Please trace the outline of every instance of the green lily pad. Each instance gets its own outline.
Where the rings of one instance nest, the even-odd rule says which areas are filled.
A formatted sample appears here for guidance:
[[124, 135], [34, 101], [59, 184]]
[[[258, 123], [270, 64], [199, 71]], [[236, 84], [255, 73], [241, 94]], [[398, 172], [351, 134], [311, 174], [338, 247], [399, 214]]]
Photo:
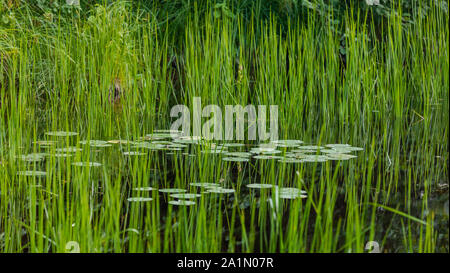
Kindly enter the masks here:
[[307, 198], [306, 191], [301, 190], [297, 188], [283, 187], [278, 189], [279, 197], [279, 198], [284, 199], [290, 199], [303, 198]]
[[330, 154], [327, 156], [329, 160], [347, 160], [355, 158], [357, 158], [357, 156], [349, 154], [345, 154], [342, 153], [338, 154]]
[[272, 143], [280, 147], [296, 147], [303, 143], [303, 141], [299, 140], [275, 140], [270, 143]]
[[55, 149], [55, 152], [60, 153], [69, 153], [78, 152], [82, 151], [82, 148], [72, 147], [67, 147], [63, 148], [59, 148]]
[[27, 170], [29, 171], [18, 171], [17, 173], [18, 175], [27, 176], [46, 176], [47, 174], [47, 172], [43, 171]]
[[284, 158], [280, 156], [266, 155], [258, 155], [253, 157], [254, 159], [263, 160], [269, 160], [282, 159]]
[[209, 193], [216, 193], [220, 194], [224, 193], [225, 194], [233, 193], [236, 191], [233, 189], [227, 189], [219, 187], [215, 187], [213, 188], [208, 188], [207, 191]]
[[161, 133], [172, 134], [176, 134], [180, 135], [183, 134], [183, 131], [176, 130], [166, 129], [157, 129], [152, 132], [157, 133]]
[[183, 193], [187, 191], [186, 189], [169, 188], [168, 188], [164, 188], [166, 189], [159, 189], [159, 192], [168, 193]]
[[122, 155], [129, 156], [139, 156], [146, 155], [146, 154], [141, 152], [135, 151], [127, 151], [122, 153], [124, 154]]
[[154, 133], [152, 134], [148, 134], [144, 137], [147, 139], [152, 140], [152, 139], [157, 140], [163, 139], [172, 138], [172, 135], [169, 133]]
[[52, 131], [45, 133], [46, 135], [53, 136], [63, 137], [72, 136], [78, 135], [78, 133], [77, 132], [61, 131]]
[[303, 163], [303, 160], [299, 159], [291, 158], [283, 158], [277, 161], [280, 163], [292, 163], [294, 164]]
[[112, 144], [117, 144], [124, 145], [131, 144], [129, 145], [137, 144], [138, 142], [127, 140], [123, 140], [117, 139], [119, 140], [110, 140], [106, 141], [107, 143]]
[[151, 191], [156, 189], [152, 187], [135, 187], [137, 188], [133, 188], [133, 190], [138, 191]]
[[109, 147], [113, 145], [107, 142], [108, 141], [98, 140], [85, 140], [78, 142], [83, 145], [88, 145], [92, 147]]
[[53, 153], [48, 155], [51, 157], [59, 157], [57, 158], [64, 157], [68, 157], [72, 156], [72, 154], [64, 153]]
[[102, 165], [101, 163], [95, 162], [76, 162], [72, 163], [72, 165], [82, 167], [98, 167]]
[[240, 157], [226, 157], [222, 158], [223, 161], [238, 162], [248, 162], [249, 160], [248, 158]]
[[146, 197], [131, 197], [127, 199], [127, 201], [132, 202], [148, 202], [153, 200], [152, 198]]
[[201, 182], [198, 182], [194, 183], [190, 183], [191, 186], [198, 187], [220, 187], [220, 185], [216, 183]]
[[329, 144], [325, 145], [326, 147], [331, 148], [342, 148], [351, 147], [351, 145], [347, 144]]
[[245, 158], [253, 156], [252, 155], [252, 154], [248, 152], [226, 152], [225, 155], [229, 157], [241, 157]]
[[269, 184], [262, 184], [255, 183], [251, 184], [249, 184], [245, 185], [249, 188], [256, 189], [264, 189], [273, 188], [273, 185]]
[[138, 143], [133, 146], [134, 149], [143, 149], [158, 150], [163, 149], [165, 147], [164, 145], [156, 144], [145, 142], [140, 142], [142, 143]]
[[52, 146], [56, 144], [57, 142], [55, 141], [43, 140], [39, 140], [32, 143], [42, 146]]
[[194, 199], [202, 196], [200, 195], [202, 194], [186, 193], [179, 193], [177, 194], [171, 194], [170, 197], [180, 199]]
[[245, 147], [246, 145], [242, 143], [225, 143], [221, 145], [224, 147], [231, 148]]
[[308, 145], [310, 146], [300, 146], [296, 149], [305, 150], [317, 150], [324, 149], [324, 147], [320, 146], [312, 145]]
[[174, 200], [167, 202], [172, 205], [183, 206], [189, 206], [197, 204], [193, 201], [187, 200]]
[[45, 156], [48, 154], [42, 153], [30, 153], [32, 154], [22, 155], [21, 154], [20, 159], [27, 162], [39, 162], [45, 159]]

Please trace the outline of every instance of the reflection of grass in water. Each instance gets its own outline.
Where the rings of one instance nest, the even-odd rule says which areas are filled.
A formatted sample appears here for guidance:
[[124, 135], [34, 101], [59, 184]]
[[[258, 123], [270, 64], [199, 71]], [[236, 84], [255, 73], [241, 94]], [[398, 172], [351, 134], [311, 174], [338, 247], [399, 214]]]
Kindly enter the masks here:
[[[436, 192], [436, 186], [446, 180], [448, 156], [448, 27], [448, 15], [430, 1], [432, 8], [422, 17], [412, 14], [415, 24], [402, 27], [403, 22], [394, 14], [379, 27], [364, 28], [353, 18], [346, 18], [340, 37], [311, 12], [308, 25], [291, 24], [286, 35], [279, 35], [277, 22], [268, 20], [264, 26], [250, 20], [222, 18], [211, 23], [209, 16], [187, 20], [183, 46], [173, 46], [164, 26], [150, 17], [136, 18], [120, 3], [93, 11], [88, 21], [53, 22], [43, 21], [37, 26], [27, 25], [35, 20], [17, 10], [17, 25], [0, 29], [0, 83], [0, 200], [0, 252], [64, 252], [64, 242], [76, 240], [83, 251], [122, 252], [207, 252], [211, 251], [362, 252], [367, 241], [378, 241], [386, 251], [428, 252], [448, 250], [448, 226], [440, 226], [449, 218], [432, 207], [430, 201], [446, 193]], [[185, 137], [172, 141], [170, 131], [158, 131], [154, 128], [171, 128], [170, 107], [178, 103], [192, 107], [193, 96], [201, 96], [203, 105], [279, 105], [279, 138], [294, 140], [277, 142], [276, 158], [269, 149], [258, 149], [248, 158], [201, 152], [202, 139]], [[193, 206], [169, 206], [170, 194], [133, 188], [184, 189], [187, 194], [202, 194]], [[283, 199], [271, 189], [255, 191], [244, 186], [254, 183], [307, 190], [307, 198]], [[207, 146], [211, 151], [246, 152], [259, 146], [217, 142], [217, 146]], [[79, 146], [80, 139], [99, 139], [113, 145], [96, 153], [91, 146]], [[17, 156], [41, 152], [45, 145], [48, 156], [37, 162], [22, 161]], [[110, 104], [109, 89], [120, 86], [120, 107]], [[74, 162], [102, 162], [99, 168], [75, 167]], [[214, 182], [212, 187], [189, 187], [196, 181]], [[127, 202], [127, 198], [153, 198], [146, 202]], [[325, 162], [316, 162], [315, 153], [329, 157]], [[149, 156], [123, 156], [128, 150]], [[339, 143], [364, 147], [362, 151]], [[347, 158], [352, 155], [358, 156], [349, 160], [329, 160]], [[168, 154], [173, 148], [184, 151]]]

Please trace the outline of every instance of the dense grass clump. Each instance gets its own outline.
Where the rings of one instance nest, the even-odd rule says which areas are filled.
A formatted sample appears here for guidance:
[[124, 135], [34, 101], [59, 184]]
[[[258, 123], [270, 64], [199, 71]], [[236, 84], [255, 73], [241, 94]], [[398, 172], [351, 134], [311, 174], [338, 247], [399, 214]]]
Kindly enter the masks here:
[[[56, 7], [38, 2], [11, 1], [1, 1], [0, 50], [0, 252], [65, 252], [68, 241], [78, 242], [81, 252], [364, 252], [367, 241], [377, 241], [384, 252], [448, 252], [448, 148], [449, 100], [448, 11], [444, 1], [381, 1], [382, 6], [369, 6], [363, 1], [230, 1], [209, 3], [205, 1], [150, 1], [145, 4], [121, 1], [97, 1], [95, 6], [81, 1], [81, 7]], [[194, 97], [201, 97], [203, 105], [278, 105], [279, 139], [304, 141], [278, 147], [279, 153], [258, 150], [258, 141], [199, 141], [189, 138], [169, 139], [166, 133], [174, 120], [170, 115], [171, 106], [183, 103], [191, 109]], [[323, 153], [320, 161], [313, 154]]]

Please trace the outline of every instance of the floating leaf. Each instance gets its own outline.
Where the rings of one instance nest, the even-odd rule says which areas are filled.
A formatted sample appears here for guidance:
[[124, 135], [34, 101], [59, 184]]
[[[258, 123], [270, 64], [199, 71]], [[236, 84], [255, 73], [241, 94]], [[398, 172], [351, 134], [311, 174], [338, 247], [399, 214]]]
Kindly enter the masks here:
[[303, 198], [307, 198], [306, 191], [301, 190], [297, 188], [296, 188], [283, 187], [278, 189], [279, 194], [279, 198], [284, 199], [290, 199]]
[[283, 163], [300, 163], [304, 162], [300, 159], [290, 158], [283, 158], [279, 160], [278, 161], [278, 162]]
[[264, 189], [273, 188], [273, 185], [269, 184], [262, 184], [255, 183], [251, 184], [249, 184], [245, 185], [249, 188], [256, 189]]
[[220, 194], [223, 193], [227, 194], [229, 193], [233, 193], [236, 191], [233, 189], [227, 189], [219, 187], [215, 187], [213, 188], [209, 188], [208, 187], [207, 192], [212, 193], [216, 193]]
[[102, 165], [101, 163], [95, 162], [76, 162], [72, 163], [72, 165], [82, 167], [98, 167]]
[[303, 143], [303, 141], [299, 140], [275, 140], [270, 143], [272, 143], [280, 147], [296, 147]]
[[106, 141], [100, 140], [85, 140], [78, 142], [83, 145], [88, 145], [92, 147], [108, 147], [112, 146], [111, 144]]
[[327, 156], [321, 155], [309, 155], [302, 159], [303, 161], [304, 162], [324, 162], [328, 161], [329, 158]]
[[129, 156], [139, 156], [146, 155], [146, 154], [141, 152], [135, 151], [127, 151], [122, 153], [124, 154], [122, 155]]
[[331, 148], [342, 148], [351, 147], [351, 145], [347, 144], [329, 144], [325, 145], [326, 147]]
[[60, 153], [67, 153], [78, 152], [82, 151], [82, 148], [72, 147], [67, 147], [63, 148], [59, 148], [55, 149], [55, 152]]
[[226, 143], [222, 145], [224, 146], [223, 147], [231, 148], [234, 147], [234, 148], [241, 147], [245, 147], [245, 144], [241, 143]]
[[186, 189], [169, 188], [168, 188], [164, 189], [159, 189], [159, 192], [168, 193], [183, 193], [187, 191]]
[[20, 159], [27, 162], [37, 162], [41, 161], [45, 159], [45, 155], [48, 155], [44, 153], [30, 153], [32, 154], [22, 155], [21, 154]]
[[127, 201], [132, 202], [148, 202], [153, 200], [152, 198], [146, 197], [130, 197], [132, 198], [128, 198]]
[[195, 202], [194, 201], [186, 200], [174, 200], [167, 202], [172, 205], [183, 206], [188, 206], [195, 205]]
[[223, 161], [238, 162], [248, 162], [249, 160], [248, 158], [240, 157], [226, 157], [222, 158]]
[[278, 159], [282, 159], [284, 158], [280, 156], [266, 155], [258, 155], [253, 157], [254, 159], [263, 160], [271, 160]]
[[114, 144], [121, 144], [125, 145], [130, 144], [130, 145], [137, 144], [138, 142], [127, 140], [122, 140], [118, 139], [120, 140], [108, 140], [107, 143]]
[[72, 154], [62, 153], [53, 153], [48, 155], [51, 157], [68, 157], [72, 156]]
[[202, 194], [186, 193], [179, 193], [177, 194], [171, 194], [170, 197], [180, 199], [194, 199], [202, 196], [200, 195]]
[[27, 170], [29, 171], [18, 171], [17, 173], [18, 175], [29, 176], [46, 176], [47, 174], [47, 172], [43, 171]]
[[220, 185], [216, 183], [201, 182], [198, 182], [194, 183], [190, 183], [191, 186], [198, 187], [220, 187]]
[[252, 155], [252, 154], [248, 152], [226, 152], [225, 155], [229, 157], [241, 157], [245, 158], [253, 156]]
[[51, 146], [56, 144], [58, 142], [54, 141], [44, 140], [38, 140], [40, 141], [36, 141], [32, 143], [42, 146]]
[[133, 188], [133, 190], [138, 191], [150, 191], [155, 190], [155, 188], [149, 187], [136, 187], [138, 188]]
[[72, 136], [78, 135], [78, 133], [77, 132], [61, 131], [49, 131], [51, 132], [47, 132], [46, 135], [53, 136], [63, 137]]
[[308, 145], [310, 146], [299, 146], [298, 149], [303, 150], [319, 150], [325, 148], [321, 146], [312, 145]]
[[354, 155], [339, 153], [341, 154], [330, 154], [327, 156], [329, 160], [347, 160], [352, 159], [358, 157]]

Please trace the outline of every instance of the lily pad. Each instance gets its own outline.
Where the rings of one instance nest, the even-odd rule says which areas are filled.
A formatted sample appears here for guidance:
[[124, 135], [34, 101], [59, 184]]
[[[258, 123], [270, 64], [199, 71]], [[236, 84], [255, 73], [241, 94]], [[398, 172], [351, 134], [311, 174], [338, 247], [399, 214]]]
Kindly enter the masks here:
[[118, 144], [125, 145], [129, 144], [132, 145], [137, 143], [138, 142], [127, 140], [122, 140], [118, 139], [120, 140], [110, 140], [106, 141], [107, 143], [114, 144]]
[[64, 153], [54, 153], [50, 154], [47, 154], [51, 157], [59, 157], [57, 158], [62, 157], [68, 157], [72, 156], [72, 154]]
[[189, 206], [197, 204], [193, 201], [187, 200], [174, 200], [167, 202], [172, 205], [183, 206]]
[[98, 167], [102, 165], [101, 163], [95, 162], [76, 162], [72, 163], [72, 165], [82, 167]]
[[262, 184], [255, 183], [251, 184], [249, 184], [245, 185], [249, 188], [256, 189], [264, 189], [273, 188], [273, 185], [269, 184]]
[[232, 148], [245, 147], [246, 145], [242, 143], [225, 143], [224, 142], [223, 147]]
[[226, 152], [225, 155], [229, 157], [241, 157], [245, 158], [253, 156], [252, 155], [252, 154], [248, 152]]
[[168, 188], [164, 188], [166, 189], [159, 189], [159, 192], [168, 193], [183, 193], [187, 191], [186, 189], [169, 188]]
[[56, 144], [57, 143], [56, 141], [42, 140], [37, 140], [39, 141], [36, 141], [33, 143], [41, 146], [51, 146]]
[[227, 189], [219, 187], [215, 187], [213, 188], [208, 188], [207, 191], [209, 193], [216, 193], [220, 194], [224, 193], [225, 194], [233, 193], [236, 191], [233, 189]]
[[296, 147], [303, 143], [303, 141], [299, 140], [275, 140], [271, 142], [271, 143], [275, 144], [280, 147]]
[[69, 153], [78, 152], [82, 151], [82, 148], [72, 147], [67, 147], [63, 148], [59, 148], [55, 149], [55, 152], [60, 153]]
[[249, 160], [248, 158], [240, 157], [225, 157], [221, 159], [224, 161], [239, 162], [248, 162]]
[[106, 141], [100, 140], [85, 140], [78, 142], [83, 145], [88, 145], [92, 147], [108, 147], [112, 146], [111, 144]]
[[198, 187], [220, 187], [220, 185], [216, 183], [201, 182], [198, 182], [194, 183], [190, 183], [191, 186]]
[[347, 160], [355, 158], [357, 158], [357, 156], [349, 154], [345, 154], [342, 153], [338, 154], [330, 154], [327, 156], [329, 160]]
[[305, 162], [324, 162], [328, 161], [329, 158], [327, 156], [321, 155], [310, 155], [302, 159], [304, 163]]
[[45, 159], [45, 153], [30, 153], [32, 154], [22, 155], [21, 154], [20, 159], [27, 162], [37, 162], [41, 161]]
[[279, 198], [284, 199], [290, 199], [303, 198], [307, 198], [306, 191], [301, 190], [297, 188], [293, 188], [285, 187], [283, 188], [279, 188]]
[[148, 202], [153, 200], [152, 198], [146, 197], [131, 197], [127, 199], [127, 201], [132, 202]]
[[146, 155], [146, 154], [141, 152], [135, 151], [127, 151], [122, 153], [124, 154], [122, 155], [129, 156], [139, 156]]
[[150, 139], [158, 140], [163, 139], [172, 138], [172, 135], [169, 133], [154, 133], [152, 134], [148, 134], [144, 137], [147, 139], [152, 140]]
[[278, 162], [283, 163], [295, 163], [293, 164], [303, 163], [303, 160], [302, 159], [288, 158], [283, 158], [279, 160], [278, 161]]
[[47, 172], [43, 171], [27, 170], [29, 171], [18, 171], [17, 173], [18, 175], [27, 176], [46, 176], [47, 174]]
[[266, 155], [258, 155], [253, 157], [254, 159], [263, 160], [271, 160], [278, 159], [282, 159], [284, 158], [280, 156]]
[[138, 191], [151, 191], [156, 189], [152, 187], [135, 187], [137, 188], [133, 188], [133, 190]]
[[179, 193], [177, 194], [171, 194], [170, 197], [180, 199], [194, 199], [202, 196], [200, 195], [202, 194], [186, 193]]
[[342, 148], [351, 147], [351, 145], [347, 144], [329, 144], [325, 145], [326, 147], [331, 148]]
[[305, 146], [300, 146], [296, 149], [305, 150], [319, 150], [325, 148], [321, 146], [311, 145], [307, 146], [309, 145]]
[[45, 133], [46, 135], [53, 136], [61, 137], [74, 136], [79, 134], [77, 132], [63, 131], [52, 131]]
[[282, 151], [278, 150], [274, 149], [276, 148], [272, 148], [256, 147], [258, 148], [254, 148], [250, 149], [250, 153], [261, 154], [270, 154], [279, 153]]
[[140, 142], [142, 143], [137, 143], [133, 148], [137, 149], [142, 148], [146, 149], [155, 150], [163, 149], [165, 146], [160, 144], [156, 144], [145, 142]]

